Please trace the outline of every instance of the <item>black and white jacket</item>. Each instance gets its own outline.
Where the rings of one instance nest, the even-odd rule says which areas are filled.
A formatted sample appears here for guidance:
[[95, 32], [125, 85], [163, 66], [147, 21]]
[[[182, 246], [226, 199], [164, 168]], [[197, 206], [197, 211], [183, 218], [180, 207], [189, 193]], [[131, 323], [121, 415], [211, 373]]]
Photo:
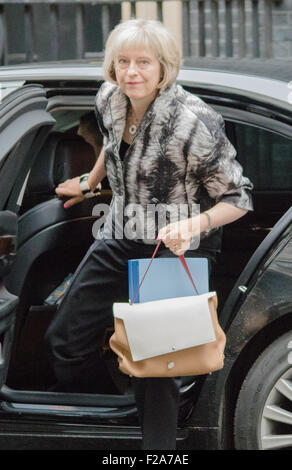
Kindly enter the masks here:
[[119, 87], [108, 82], [104, 82], [97, 93], [96, 100], [96, 113], [99, 126], [104, 136], [105, 154], [105, 166], [114, 197], [118, 197], [125, 205], [133, 203], [145, 208], [150, 204], [185, 205], [200, 205], [201, 212], [222, 201], [246, 210], [252, 210], [251, 190], [253, 185], [242, 173], [242, 168], [236, 159], [236, 151], [225, 135], [223, 118], [199, 98], [183, 89], [180, 85], [175, 84], [159, 93], [157, 97], [149, 106], [140, 124], [135, 137], [122, 162], [119, 156], [119, 150], [124, 130], [129, 100]]

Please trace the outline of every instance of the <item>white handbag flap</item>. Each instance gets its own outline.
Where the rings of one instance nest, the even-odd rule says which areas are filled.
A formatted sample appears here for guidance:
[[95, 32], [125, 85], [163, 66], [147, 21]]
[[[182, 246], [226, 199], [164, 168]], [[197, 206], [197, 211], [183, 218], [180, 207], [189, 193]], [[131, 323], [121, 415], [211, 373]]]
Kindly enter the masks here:
[[133, 360], [137, 361], [175, 351], [180, 350], [215, 341], [216, 337], [209, 307], [208, 299], [217, 294], [214, 292], [208, 292], [208, 293], [196, 296], [190, 296], [177, 298], [165, 299], [156, 301], [132, 304], [126, 303], [115, 303], [113, 306], [114, 317], [119, 318], [123, 320]]

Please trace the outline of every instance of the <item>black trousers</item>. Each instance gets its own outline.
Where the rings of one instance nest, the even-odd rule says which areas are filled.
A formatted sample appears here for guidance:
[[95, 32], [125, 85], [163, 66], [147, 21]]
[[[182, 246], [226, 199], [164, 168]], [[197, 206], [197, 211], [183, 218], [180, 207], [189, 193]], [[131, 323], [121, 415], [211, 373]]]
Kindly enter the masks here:
[[[102, 344], [105, 329], [113, 325], [112, 307], [114, 302], [121, 301], [128, 301], [128, 259], [151, 258], [155, 246], [125, 239], [102, 239], [95, 241], [88, 251], [75, 273], [69, 289], [62, 300], [57, 313], [46, 334], [46, 340], [48, 344], [54, 370], [59, 384], [66, 386], [76, 384], [78, 391], [86, 390], [94, 381], [101, 379], [98, 350], [98, 346]], [[143, 435], [142, 449], [176, 449], [176, 434], [179, 403], [179, 394], [180, 378], [144, 378], [134, 380], [135, 397]], [[162, 244], [157, 253], [156, 257], [171, 257], [175, 256]], [[208, 256], [208, 254], [197, 251], [188, 251], [184, 256]]]

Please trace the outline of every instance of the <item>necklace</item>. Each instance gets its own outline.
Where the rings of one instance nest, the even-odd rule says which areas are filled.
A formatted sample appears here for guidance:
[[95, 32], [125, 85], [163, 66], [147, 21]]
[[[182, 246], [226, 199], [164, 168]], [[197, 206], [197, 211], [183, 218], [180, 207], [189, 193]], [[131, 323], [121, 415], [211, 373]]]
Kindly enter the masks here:
[[129, 129], [129, 133], [132, 135], [135, 135], [137, 130], [137, 126], [133, 124], [131, 126], [130, 124], [128, 131]]
[[[128, 121], [129, 119], [129, 125], [128, 130], [131, 135], [135, 135], [137, 131], [138, 123], [139, 125], [138, 119], [134, 116], [132, 108], [131, 108], [129, 112], [129, 116]], [[136, 122], [132, 124], [131, 123], [132, 121]]]

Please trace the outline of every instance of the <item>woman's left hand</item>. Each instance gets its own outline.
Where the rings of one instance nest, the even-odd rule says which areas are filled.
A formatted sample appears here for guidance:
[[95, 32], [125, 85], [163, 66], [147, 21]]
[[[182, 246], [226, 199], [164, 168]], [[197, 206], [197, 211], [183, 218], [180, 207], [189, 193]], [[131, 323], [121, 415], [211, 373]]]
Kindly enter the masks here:
[[200, 233], [200, 221], [199, 217], [195, 217], [183, 220], [171, 223], [164, 227], [159, 231], [158, 238], [162, 240], [165, 245], [177, 256], [183, 255], [190, 247], [191, 242], [193, 237]]

